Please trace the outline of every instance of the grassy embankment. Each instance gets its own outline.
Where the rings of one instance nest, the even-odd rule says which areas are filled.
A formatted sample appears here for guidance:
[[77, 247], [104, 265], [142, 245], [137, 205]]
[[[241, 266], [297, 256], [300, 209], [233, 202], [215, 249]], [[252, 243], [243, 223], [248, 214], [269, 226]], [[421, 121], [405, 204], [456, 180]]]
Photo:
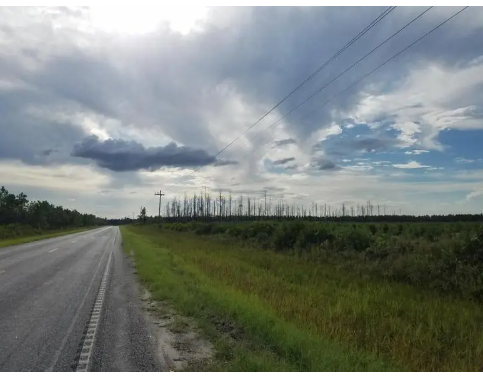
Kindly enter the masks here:
[[194, 318], [213, 341], [218, 354], [212, 364], [203, 367], [209, 370], [235, 370], [372, 371], [380, 370], [469, 371], [480, 370], [483, 365], [483, 331], [480, 325], [483, 319], [482, 305], [471, 300], [356, 273], [337, 260], [313, 262], [300, 257], [221, 240], [213, 236], [203, 237], [187, 232], [179, 233], [154, 227], [121, 227], [126, 252], [133, 251], [139, 276], [157, 300], [167, 301], [183, 314]]

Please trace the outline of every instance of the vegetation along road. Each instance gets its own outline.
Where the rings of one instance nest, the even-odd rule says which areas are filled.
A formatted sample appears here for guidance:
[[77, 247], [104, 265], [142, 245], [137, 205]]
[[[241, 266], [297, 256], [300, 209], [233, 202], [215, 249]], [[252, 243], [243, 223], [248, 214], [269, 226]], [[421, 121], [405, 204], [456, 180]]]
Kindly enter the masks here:
[[227, 223], [182, 223], [121, 227], [125, 249], [133, 253], [140, 278], [151, 291], [155, 299], [174, 307], [183, 315], [193, 318], [215, 346], [215, 356], [210, 363], [196, 366], [196, 370], [255, 370], [354, 371], [398, 370], [421, 371], [476, 371], [482, 369], [483, 333], [480, 325], [483, 318], [481, 300], [483, 289], [481, 279], [483, 234], [478, 223], [415, 224], [389, 223], [354, 224], [287, 221]]

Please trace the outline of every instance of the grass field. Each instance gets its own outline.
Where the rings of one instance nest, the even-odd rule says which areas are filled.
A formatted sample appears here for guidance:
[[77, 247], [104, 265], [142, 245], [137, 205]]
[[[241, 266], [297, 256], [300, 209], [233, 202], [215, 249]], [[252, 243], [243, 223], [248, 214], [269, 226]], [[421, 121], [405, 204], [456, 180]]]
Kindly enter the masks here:
[[77, 233], [93, 229], [92, 227], [87, 227], [83, 228], [79, 228], [60, 231], [51, 231], [31, 236], [26, 236], [14, 238], [4, 239], [6, 240], [0, 240], [0, 248], [10, 246], [27, 243], [56, 237], [71, 234]]
[[208, 370], [234, 370], [365, 371], [401, 370], [418, 371], [478, 371], [483, 365], [483, 331], [480, 325], [483, 319], [482, 307], [479, 303], [399, 283], [354, 274], [336, 261], [321, 263], [308, 262], [298, 256], [279, 253], [220, 240], [212, 236], [204, 237], [190, 233], [179, 233], [148, 226], [121, 227], [125, 250], [134, 252], [138, 273], [141, 280], [158, 300], [166, 300], [185, 315], [193, 317], [214, 341], [217, 352], [215, 363], [203, 367]]

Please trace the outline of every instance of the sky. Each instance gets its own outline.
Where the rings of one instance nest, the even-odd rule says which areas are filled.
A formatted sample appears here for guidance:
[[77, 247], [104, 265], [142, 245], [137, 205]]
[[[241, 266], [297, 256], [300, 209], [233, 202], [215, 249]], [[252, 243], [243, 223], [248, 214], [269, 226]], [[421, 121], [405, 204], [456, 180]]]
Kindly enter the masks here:
[[0, 18], [0, 183], [12, 192], [26, 192], [31, 199], [46, 199], [56, 204], [105, 217], [130, 217], [144, 205], [153, 216], [157, 213], [157, 190], [165, 192], [164, 201], [207, 190], [261, 198], [266, 189], [268, 196], [306, 206], [313, 202], [335, 206], [371, 202], [408, 214], [483, 213], [483, 8], [472, 6], [373, 72], [373, 70], [461, 9], [457, 7], [433, 7], [385, 43], [380, 44], [422, 13], [427, 8], [397, 7], [254, 126], [254, 124], [387, 9], [379, 7], [206, 7], [167, 8], [1, 7]]

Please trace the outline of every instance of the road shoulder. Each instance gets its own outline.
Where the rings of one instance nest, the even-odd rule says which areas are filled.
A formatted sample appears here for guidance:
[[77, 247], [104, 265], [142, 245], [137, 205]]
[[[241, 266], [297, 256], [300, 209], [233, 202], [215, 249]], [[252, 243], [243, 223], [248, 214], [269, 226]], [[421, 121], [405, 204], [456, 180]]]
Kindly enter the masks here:
[[90, 371], [120, 371], [124, 372], [137, 371], [166, 371], [167, 369], [157, 353], [156, 340], [152, 327], [146, 320], [139, 291], [139, 285], [134, 274], [134, 269], [131, 263], [122, 251], [120, 234], [118, 234], [113, 251], [113, 259], [107, 291], [105, 306], [102, 314], [101, 325], [94, 350], [93, 362]]

